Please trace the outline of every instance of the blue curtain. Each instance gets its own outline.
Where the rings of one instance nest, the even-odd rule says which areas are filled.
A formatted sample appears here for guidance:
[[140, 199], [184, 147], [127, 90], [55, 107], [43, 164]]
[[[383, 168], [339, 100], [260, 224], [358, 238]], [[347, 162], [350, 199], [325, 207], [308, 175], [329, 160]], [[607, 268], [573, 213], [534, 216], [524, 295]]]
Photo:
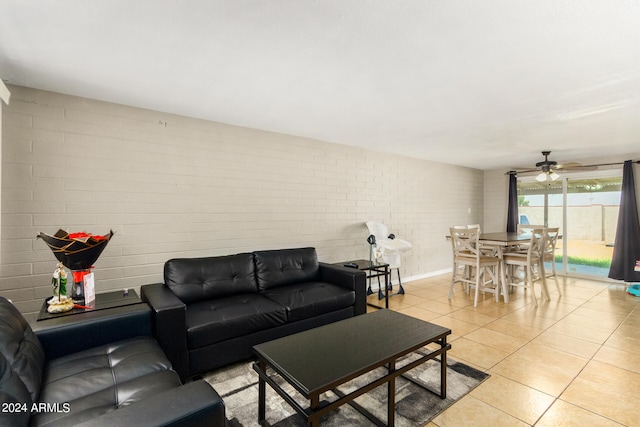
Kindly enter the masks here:
[[517, 232], [518, 216], [518, 206], [517, 183], [517, 177], [516, 172], [510, 170], [509, 175], [509, 187], [508, 204], [507, 221], [507, 225], [506, 232]]
[[622, 280], [626, 282], [640, 282], [640, 272], [634, 271], [637, 260], [640, 260], [640, 223], [638, 215], [633, 169], [633, 161], [624, 161], [623, 177], [621, 193], [620, 206], [611, 265], [608, 277], [613, 279]]

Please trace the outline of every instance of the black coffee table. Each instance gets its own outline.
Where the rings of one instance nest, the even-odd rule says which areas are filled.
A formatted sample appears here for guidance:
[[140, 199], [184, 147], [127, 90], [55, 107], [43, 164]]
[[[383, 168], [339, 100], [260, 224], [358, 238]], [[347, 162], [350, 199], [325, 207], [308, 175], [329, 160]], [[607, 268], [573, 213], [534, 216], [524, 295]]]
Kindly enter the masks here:
[[[254, 346], [258, 359], [254, 367], [259, 376], [259, 422], [265, 421], [265, 384], [268, 384], [312, 426], [320, 425], [320, 417], [342, 405], [348, 403], [380, 427], [385, 424], [352, 400], [377, 387], [386, 383], [388, 388], [388, 414], [387, 425], [394, 426], [395, 408], [395, 378], [419, 365], [440, 356], [441, 382], [439, 391], [432, 390], [422, 384], [417, 384], [444, 399], [446, 395], [446, 353], [452, 346], [445, 340], [452, 330], [389, 310], [385, 309], [358, 316]], [[338, 386], [380, 367], [387, 367], [386, 374], [357, 390], [345, 395], [337, 390]], [[280, 376], [311, 402], [308, 408], [303, 407], [274, 381], [271, 370]], [[418, 359], [397, 368], [395, 363], [403, 357], [431, 343], [437, 343], [439, 347]], [[339, 395], [338, 399], [320, 407], [320, 396], [330, 390]]]

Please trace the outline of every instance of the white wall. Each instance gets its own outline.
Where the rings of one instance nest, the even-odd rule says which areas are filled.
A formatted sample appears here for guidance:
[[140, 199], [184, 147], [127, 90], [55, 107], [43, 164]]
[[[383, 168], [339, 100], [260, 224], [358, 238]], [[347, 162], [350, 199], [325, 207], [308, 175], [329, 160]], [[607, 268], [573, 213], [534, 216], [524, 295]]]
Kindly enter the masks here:
[[484, 172], [484, 230], [488, 232], [499, 232], [506, 231], [508, 196], [509, 176], [505, 174], [506, 170], [489, 170]]
[[113, 229], [116, 234], [95, 266], [97, 293], [162, 281], [162, 265], [169, 258], [219, 255], [269, 248], [316, 246], [321, 261], [335, 262], [368, 257], [364, 220], [375, 219], [385, 222], [393, 232], [415, 244], [404, 260], [403, 277], [417, 277], [450, 268], [450, 247], [445, 238], [449, 226], [460, 223], [479, 223], [483, 217], [483, 171], [441, 164], [313, 140], [217, 123], [20, 87], [12, 86], [12, 103], [4, 108], [2, 179], [2, 258], [0, 277], [0, 294], [11, 298], [24, 313], [34, 313], [50, 293], [50, 277], [56, 262], [48, 247], [35, 237], [39, 232], [54, 233], [60, 228], [101, 234]]

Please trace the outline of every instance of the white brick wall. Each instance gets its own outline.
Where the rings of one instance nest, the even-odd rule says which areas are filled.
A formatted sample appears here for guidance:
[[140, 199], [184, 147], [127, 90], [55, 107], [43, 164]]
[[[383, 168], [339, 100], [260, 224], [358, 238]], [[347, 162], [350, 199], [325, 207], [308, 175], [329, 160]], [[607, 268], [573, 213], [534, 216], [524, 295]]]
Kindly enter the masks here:
[[42, 300], [50, 294], [50, 277], [56, 261], [45, 243], [34, 238], [39, 232], [54, 233], [59, 228], [103, 234], [112, 229], [117, 233], [95, 265], [97, 293], [162, 281], [162, 264], [170, 258], [220, 255], [261, 249], [312, 246], [316, 247], [321, 261], [332, 262], [368, 257], [366, 219], [382, 220], [397, 235], [415, 244], [404, 260], [402, 277], [415, 277], [450, 268], [450, 247], [444, 237], [450, 225], [482, 222], [484, 178], [482, 171], [224, 124], [14, 86], [10, 106], [4, 106], [2, 130], [2, 216], [0, 294], [11, 298], [25, 314], [39, 310]]

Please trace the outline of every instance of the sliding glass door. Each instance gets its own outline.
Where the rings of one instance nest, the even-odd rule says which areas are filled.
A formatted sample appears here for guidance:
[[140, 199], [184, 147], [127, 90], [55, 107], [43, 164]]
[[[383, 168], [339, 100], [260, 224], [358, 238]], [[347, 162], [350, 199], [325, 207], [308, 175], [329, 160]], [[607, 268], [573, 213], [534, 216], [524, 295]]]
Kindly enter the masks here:
[[519, 212], [521, 221], [553, 227], [560, 227], [562, 239], [558, 241], [556, 256], [557, 270], [567, 274], [606, 277], [610, 266], [619, 208], [622, 171], [610, 171], [584, 172], [578, 174], [567, 174], [556, 180], [540, 183], [531, 178], [521, 178], [518, 185], [519, 195]]

